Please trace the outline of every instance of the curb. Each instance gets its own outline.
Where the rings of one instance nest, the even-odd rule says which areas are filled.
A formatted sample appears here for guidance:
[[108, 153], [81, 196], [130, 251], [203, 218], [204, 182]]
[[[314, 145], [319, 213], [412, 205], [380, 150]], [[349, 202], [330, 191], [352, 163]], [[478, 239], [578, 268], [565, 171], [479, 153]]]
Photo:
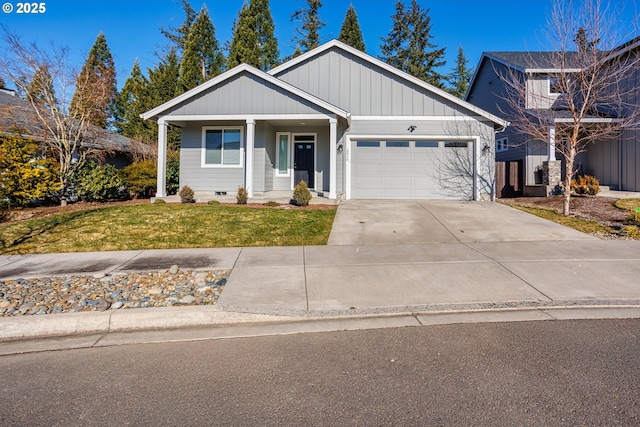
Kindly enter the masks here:
[[[71, 338], [86, 335], [100, 336], [93, 345], [108, 345], [108, 337], [125, 334], [140, 333], [146, 337], [139, 342], [134, 338], [125, 341], [129, 343], [156, 342], [165, 341], [169, 335], [172, 341], [192, 340], [193, 331], [199, 328], [198, 339], [209, 339], [287, 334], [310, 332], [323, 332], [417, 326], [429, 326], [453, 324], [594, 319], [621, 319], [640, 318], [640, 305], [564, 305], [566, 306], [486, 309], [450, 310], [305, 317], [233, 312], [219, 310], [214, 306], [168, 307], [122, 310], [111, 312], [94, 312], [0, 318], [0, 347], [19, 341]], [[10, 348], [2, 348], [0, 354], [14, 354]], [[150, 336], [156, 334], [156, 339]]]

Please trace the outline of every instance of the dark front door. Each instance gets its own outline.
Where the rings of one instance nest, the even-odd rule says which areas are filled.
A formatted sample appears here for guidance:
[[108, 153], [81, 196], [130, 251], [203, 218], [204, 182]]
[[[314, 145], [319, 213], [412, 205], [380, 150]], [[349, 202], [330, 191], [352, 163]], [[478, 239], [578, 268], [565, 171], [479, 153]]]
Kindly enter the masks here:
[[294, 150], [294, 185], [303, 179], [307, 184], [308, 188], [315, 188], [314, 177], [314, 152], [315, 144], [309, 143], [296, 142]]

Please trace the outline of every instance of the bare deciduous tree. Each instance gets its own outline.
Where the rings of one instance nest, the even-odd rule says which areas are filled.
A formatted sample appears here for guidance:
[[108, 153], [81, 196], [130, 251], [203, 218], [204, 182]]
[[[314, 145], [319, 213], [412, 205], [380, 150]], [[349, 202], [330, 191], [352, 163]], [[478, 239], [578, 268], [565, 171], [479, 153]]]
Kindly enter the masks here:
[[550, 149], [560, 154], [564, 160], [566, 168], [562, 181], [564, 196], [563, 213], [568, 216], [570, 207], [570, 183], [577, 171], [576, 156], [586, 151], [589, 145], [617, 136], [622, 129], [634, 129], [638, 127], [640, 111], [635, 102], [640, 86], [632, 81], [640, 64], [637, 45], [640, 41], [636, 39], [621, 45], [622, 41], [629, 38], [628, 34], [620, 34], [620, 24], [615, 10], [598, 0], [586, 0], [579, 2], [568, 0], [555, 0], [546, 27], [549, 50], [545, 56], [545, 64], [539, 63], [540, 58], [532, 55], [527, 59], [531, 68], [553, 70], [548, 77], [552, 80], [552, 90], [556, 95], [552, 98], [547, 94], [534, 94], [528, 86], [528, 78], [521, 71], [511, 70], [502, 76], [507, 86], [505, 116], [515, 128], [532, 140], [551, 145]]
[[[78, 73], [69, 63], [68, 50], [51, 44], [44, 48], [36, 43], [23, 43], [19, 36], [4, 27], [3, 39], [5, 43], [5, 54], [0, 60], [0, 74], [5, 80], [13, 82], [19, 94], [25, 97], [31, 103], [32, 109], [25, 114], [32, 114], [31, 120], [39, 124], [31, 131], [37, 139], [42, 141], [55, 157], [59, 165], [59, 173], [61, 201], [63, 205], [67, 203], [69, 186], [72, 176], [83, 164], [87, 158], [101, 158], [105, 153], [105, 149], [89, 142], [90, 125], [87, 114], [77, 113], [73, 116], [69, 114], [69, 106], [73, 91], [88, 85], [90, 81], [78, 80]], [[38, 96], [25, 96], [33, 85], [38, 86]], [[101, 96], [100, 92], [92, 91], [82, 91], [92, 96]], [[40, 78], [46, 77], [48, 81], [33, 81]], [[41, 73], [44, 68], [49, 73]]]

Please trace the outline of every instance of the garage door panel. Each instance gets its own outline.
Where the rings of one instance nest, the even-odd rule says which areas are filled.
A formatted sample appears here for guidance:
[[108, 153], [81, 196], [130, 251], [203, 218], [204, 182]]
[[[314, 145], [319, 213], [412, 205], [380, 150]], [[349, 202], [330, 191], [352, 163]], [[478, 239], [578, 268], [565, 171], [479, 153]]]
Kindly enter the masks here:
[[351, 197], [358, 199], [368, 198], [409, 199], [413, 198], [426, 199], [467, 199], [471, 197], [473, 183], [466, 179], [471, 162], [471, 143], [465, 148], [445, 146], [441, 143], [422, 141], [422, 146], [417, 147], [413, 141], [409, 146], [385, 146], [385, 142], [378, 147], [357, 147], [355, 140], [352, 145], [352, 162]]

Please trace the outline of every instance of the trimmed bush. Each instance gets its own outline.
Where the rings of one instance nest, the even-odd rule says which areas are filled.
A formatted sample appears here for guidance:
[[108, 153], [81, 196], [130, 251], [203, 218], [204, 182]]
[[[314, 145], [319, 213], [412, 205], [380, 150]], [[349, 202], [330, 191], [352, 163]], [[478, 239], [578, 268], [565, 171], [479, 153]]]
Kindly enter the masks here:
[[124, 184], [119, 171], [112, 165], [107, 164], [100, 166], [93, 162], [88, 162], [78, 174], [75, 180], [75, 194], [81, 199], [87, 201], [97, 201], [99, 202], [123, 198]]
[[219, 206], [220, 204], [221, 203], [217, 200], [209, 200], [207, 203], [208, 205], [213, 206]]
[[236, 198], [237, 204], [247, 204], [248, 197], [248, 193], [246, 189], [243, 187], [238, 187]]
[[127, 166], [123, 170], [124, 180], [131, 197], [136, 198], [140, 197], [147, 198], [152, 196], [156, 187], [157, 168], [153, 161], [149, 160], [144, 160], [146, 161], [137, 162]]
[[154, 204], [166, 204], [166, 201], [163, 199], [155, 199], [154, 202]]
[[309, 190], [307, 184], [303, 179], [294, 188], [293, 196], [293, 200], [297, 206], [307, 206], [312, 198], [311, 192]]
[[279, 203], [275, 201], [268, 201], [263, 204], [265, 206], [271, 207], [275, 207], [279, 206]]
[[180, 197], [181, 201], [181, 203], [186, 204], [195, 202], [194, 195], [194, 191], [188, 186], [183, 186], [181, 190], [177, 193]]
[[599, 182], [597, 178], [589, 175], [582, 175], [571, 181], [571, 189], [575, 194], [580, 195], [587, 195], [594, 196], [600, 192]]

